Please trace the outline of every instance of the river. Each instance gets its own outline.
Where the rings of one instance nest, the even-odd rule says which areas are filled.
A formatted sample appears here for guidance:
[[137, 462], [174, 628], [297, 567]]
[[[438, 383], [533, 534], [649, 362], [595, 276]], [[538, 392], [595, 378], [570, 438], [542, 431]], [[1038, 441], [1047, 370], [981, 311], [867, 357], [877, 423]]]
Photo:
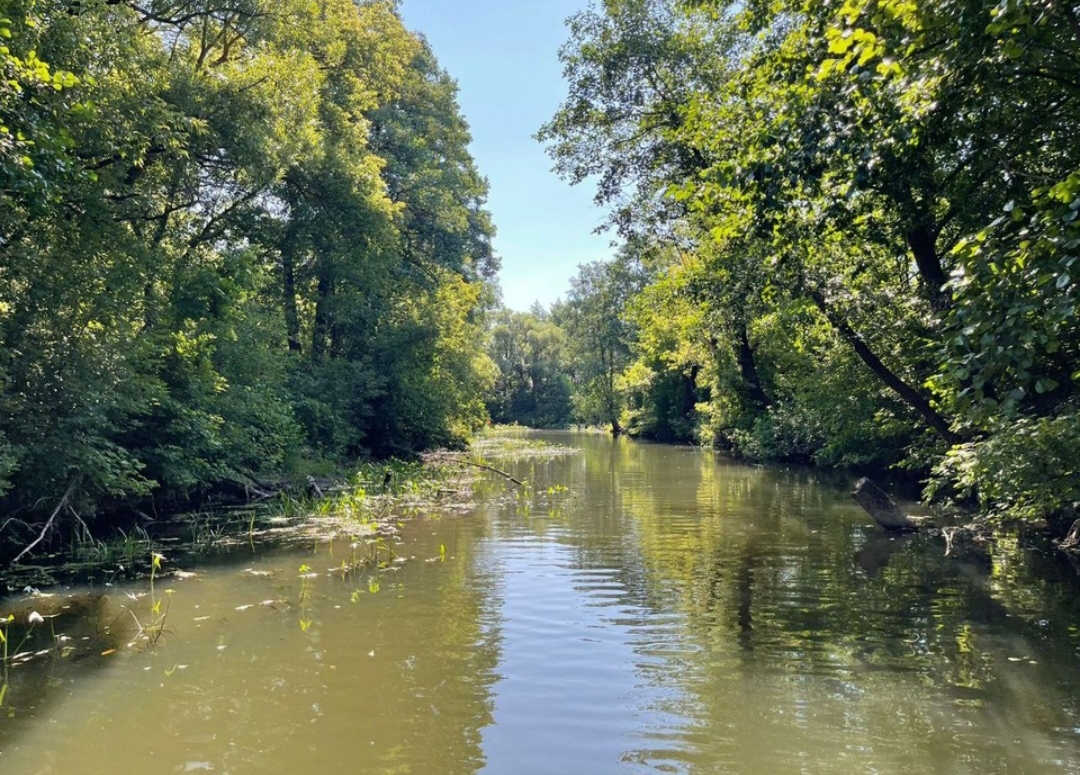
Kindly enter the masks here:
[[[498, 463], [529, 485], [523, 490], [493, 477], [492, 493], [473, 508], [432, 515], [403, 524], [400, 551], [409, 561], [380, 575], [332, 573], [349, 547], [318, 545], [283, 552], [237, 553], [186, 578], [159, 581], [151, 599], [145, 582], [108, 588], [65, 652], [12, 668], [0, 725], [0, 771], [5, 775], [141, 775], [145, 773], [489, 773], [493, 775], [643, 773], [841, 774], [864, 773], [1080, 773], [1080, 593], [1068, 563], [1008, 546], [983, 566], [944, 558], [941, 544], [926, 539], [891, 540], [874, 527], [847, 494], [848, 481], [808, 470], [745, 466], [693, 449], [570, 433], [536, 436], [577, 448], [575, 454]], [[164, 611], [168, 615], [154, 649], [108, 648], [107, 636], [121, 642]]]

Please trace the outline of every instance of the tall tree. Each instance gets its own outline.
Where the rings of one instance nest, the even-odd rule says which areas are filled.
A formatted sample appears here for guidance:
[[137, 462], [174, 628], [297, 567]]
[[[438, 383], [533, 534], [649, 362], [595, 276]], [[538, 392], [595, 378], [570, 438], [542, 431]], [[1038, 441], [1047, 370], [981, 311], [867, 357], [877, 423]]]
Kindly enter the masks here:
[[[484, 420], [482, 396], [492, 375], [480, 334], [490, 295], [483, 280], [494, 271], [484, 185], [467, 152], [469, 138], [449, 81], [422, 40], [406, 30], [392, 2], [221, 0], [48, 4], [17, 0], [5, 6], [0, 33], [0, 351], [0, 496], [8, 512], [28, 517], [79, 514], [135, 502], [178, 503], [227, 480], [282, 466], [303, 452], [336, 457], [459, 442]], [[387, 425], [376, 415], [390, 404], [397, 419]], [[394, 122], [394, 142], [378, 129]]]
[[[875, 436], [863, 420], [854, 436], [810, 410], [825, 397], [799, 373], [801, 361], [770, 345], [779, 319], [799, 326], [793, 349], [833, 363], [842, 346], [865, 370], [852, 386], [872, 417], [892, 417], [888, 425], [919, 423], [938, 438], [933, 453], [918, 452], [924, 466], [952, 447], [946, 468], [972, 488], [988, 480], [994, 467], [971, 462], [1005, 458], [993, 445], [1011, 449], [1013, 417], [1048, 417], [1048, 423], [1022, 424], [1026, 438], [1045, 438], [1075, 413], [1076, 287], [1074, 276], [1077, 144], [1071, 126], [1080, 27], [1071, 6], [1036, 1], [951, 0], [931, 6], [866, 0], [795, 3], [684, 2], [614, 0], [571, 21], [571, 41], [563, 52], [571, 95], [543, 132], [562, 171], [575, 181], [599, 174], [602, 200], [625, 194], [638, 203], [663, 198], [661, 205], [621, 211], [704, 268], [692, 284], [678, 266], [659, 272], [656, 297], [678, 309], [686, 293], [715, 314], [697, 320], [730, 341], [743, 379], [717, 392], [743, 393], [753, 414], [776, 420], [795, 411], [796, 426], [819, 428], [818, 446]], [[666, 67], [692, 73], [671, 89], [656, 88]], [[1059, 458], [1049, 455], [1046, 470], [1063, 471]], [[654, 325], [647, 311], [638, 320]]]
[[630, 298], [641, 288], [643, 276], [633, 257], [624, 253], [619, 260], [582, 265], [575, 277], [571, 279], [571, 289], [564, 304], [553, 309], [553, 318], [566, 331], [570, 346], [572, 392], [575, 416], [580, 422], [606, 424], [616, 436], [624, 431], [621, 423], [624, 404], [618, 385], [619, 376], [628, 364], [633, 333], [627, 319], [627, 308]]
[[516, 423], [532, 427], [563, 427], [571, 421], [571, 400], [570, 383], [565, 364], [568, 343], [566, 331], [554, 323], [550, 314], [538, 306], [528, 313], [501, 310], [491, 321], [489, 352], [498, 370], [498, 376], [489, 401], [489, 411], [494, 422]]

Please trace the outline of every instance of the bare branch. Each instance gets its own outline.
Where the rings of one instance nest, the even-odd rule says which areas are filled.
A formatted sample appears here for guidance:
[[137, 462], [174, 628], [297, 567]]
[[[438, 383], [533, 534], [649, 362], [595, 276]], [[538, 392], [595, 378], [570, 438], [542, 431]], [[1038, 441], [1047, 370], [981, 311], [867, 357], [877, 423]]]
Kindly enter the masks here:
[[520, 486], [524, 486], [524, 483], [506, 472], [485, 464], [467, 460], [463, 460], [455, 458], [451, 458], [448, 462], [450, 462], [465, 466], [471, 466], [492, 472], [502, 476], [514, 483]]
[[40, 544], [51, 530], [58, 515], [67, 507], [69, 507], [69, 500], [75, 491], [82, 478], [77, 476], [72, 482], [65, 494], [53, 511], [39, 535], [33, 542], [23, 549], [18, 556], [16, 556], [11, 565], [15, 565], [35, 547]]

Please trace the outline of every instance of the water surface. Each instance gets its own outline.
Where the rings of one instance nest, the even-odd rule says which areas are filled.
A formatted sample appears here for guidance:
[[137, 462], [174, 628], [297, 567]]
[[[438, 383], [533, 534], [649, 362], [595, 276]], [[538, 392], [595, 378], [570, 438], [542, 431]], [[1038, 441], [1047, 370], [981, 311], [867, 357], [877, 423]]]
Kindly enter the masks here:
[[400, 549], [411, 561], [379, 576], [332, 573], [349, 549], [341, 545], [237, 558], [154, 590], [169, 605], [165, 630], [152, 651], [124, 647], [152, 617], [144, 584], [111, 588], [81, 624], [63, 622], [86, 648], [13, 669], [0, 726], [0, 770], [6, 775], [188, 773], [582, 773], [1080, 773], [1080, 637], [1075, 573], [1023, 551], [1003, 551], [985, 568], [944, 558], [941, 545], [922, 539], [891, 541], [872, 526], [846, 493], [848, 482], [808, 471], [737, 465], [698, 450], [565, 433], [547, 438], [581, 448], [574, 456], [500, 463], [530, 485], [522, 492], [499, 479], [491, 497], [471, 511], [435, 515], [406, 524]]

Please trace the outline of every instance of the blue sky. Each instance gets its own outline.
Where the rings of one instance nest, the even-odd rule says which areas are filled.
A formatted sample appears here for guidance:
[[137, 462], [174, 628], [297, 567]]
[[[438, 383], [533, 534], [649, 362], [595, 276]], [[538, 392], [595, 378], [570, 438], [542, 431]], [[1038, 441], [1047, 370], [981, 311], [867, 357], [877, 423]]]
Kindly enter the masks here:
[[605, 215], [591, 203], [595, 189], [586, 183], [573, 188], [551, 172], [552, 162], [532, 136], [554, 113], [566, 92], [556, 51], [568, 36], [563, 20], [588, 4], [586, 0], [403, 0], [400, 10], [407, 26], [427, 37], [442, 67], [458, 81], [461, 109], [471, 128], [473, 139], [471, 150], [481, 172], [490, 181], [489, 207], [498, 231], [494, 245], [502, 260], [500, 279], [505, 305], [513, 309], [527, 310], [535, 300], [546, 306], [564, 294], [579, 264], [611, 257], [610, 234], [592, 234]]

